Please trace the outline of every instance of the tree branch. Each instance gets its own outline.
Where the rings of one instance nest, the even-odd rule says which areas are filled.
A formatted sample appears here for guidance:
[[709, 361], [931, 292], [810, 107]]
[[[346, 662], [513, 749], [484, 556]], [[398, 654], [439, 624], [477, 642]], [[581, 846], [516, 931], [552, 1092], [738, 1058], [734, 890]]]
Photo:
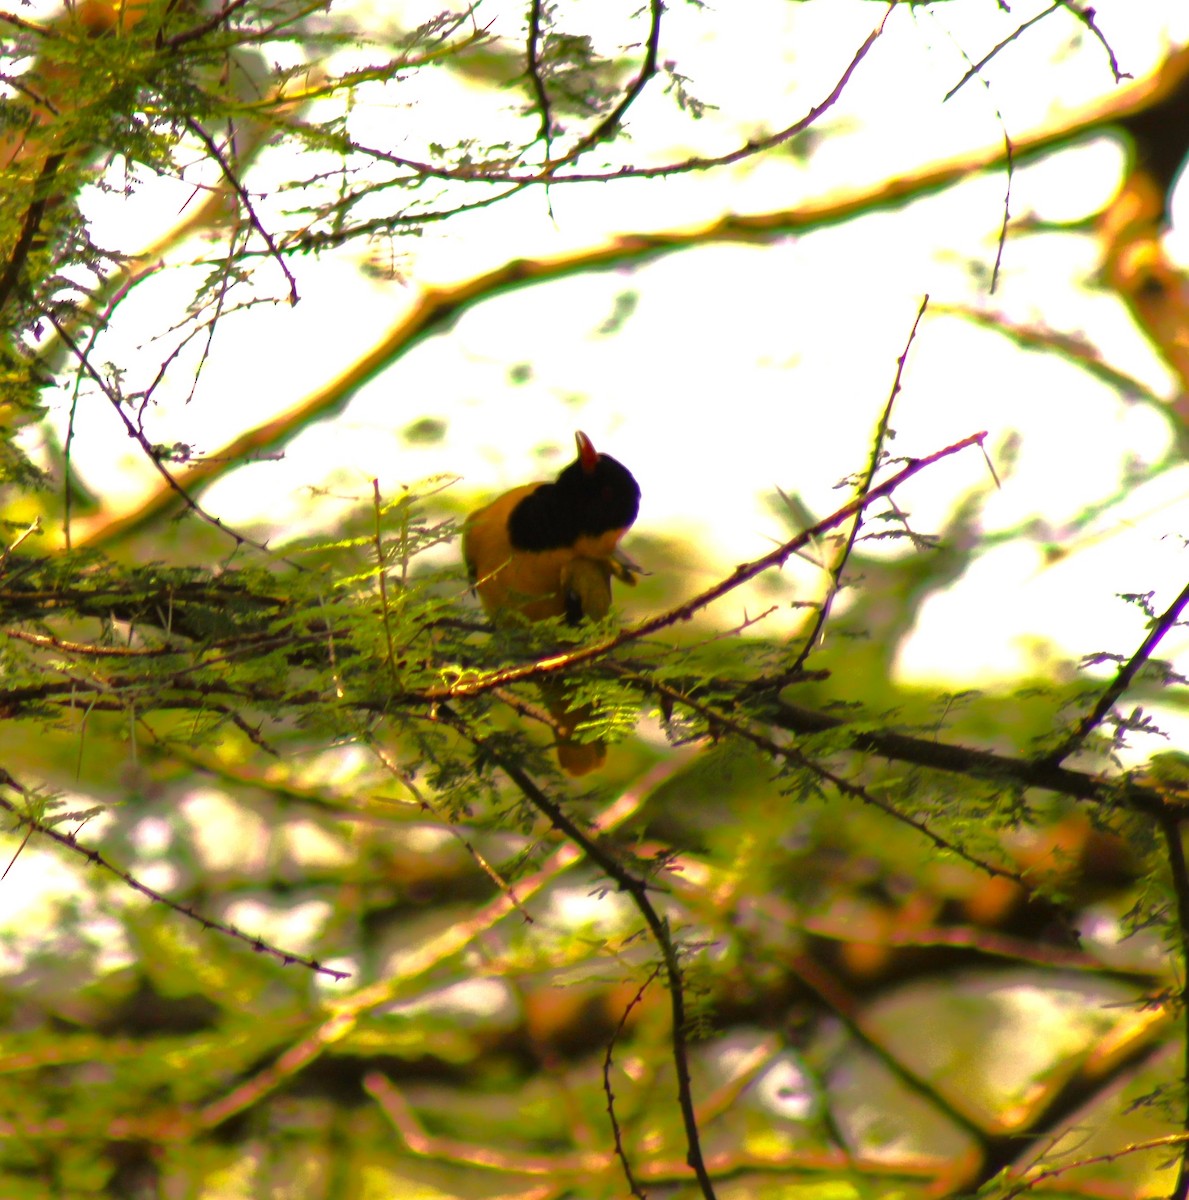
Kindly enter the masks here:
[[714, 1188], [703, 1158], [689, 1071], [685, 991], [678, 950], [671, 935], [667, 919], [661, 918], [649, 897], [647, 883], [623, 866], [616, 857], [568, 816], [558, 803], [552, 800], [520, 766], [469, 730], [466, 724], [447, 709], [442, 709], [441, 719], [474, 746], [484, 752], [516, 786], [530, 805], [547, 818], [552, 826], [567, 837], [623, 891], [628, 895], [643, 917], [662, 956], [671, 1008], [672, 1054], [677, 1080], [678, 1100], [687, 1140], [687, 1163], [694, 1172], [705, 1200], [715, 1200]]
[[[925, 294], [920, 305], [903, 350], [898, 359], [892, 387], [877, 426], [867, 467], [855, 490], [856, 499], [867, 495], [877, 470], [882, 463], [892, 407], [900, 391], [903, 374], [908, 355], [929, 302], [929, 295]], [[801, 650], [790, 669], [792, 674], [799, 674], [823, 630], [840, 587], [842, 575], [851, 556], [862, 524], [863, 509], [855, 513], [846, 542], [830, 574], [830, 584]]]
[[978, 432], [920, 459], [912, 459], [897, 473], [767, 554], [740, 566], [728, 577], [687, 601], [654, 617], [624, 629], [607, 640], [543, 658], [529, 664], [484, 674], [420, 693], [427, 701], [439, 701], [477, 695], [517, 681], [559, 673], [575, 665], [601, 658], [621, 646], [641, 639], [673, 625], [689, 620], [699, 611], [770, 568], [781, 566], [790, 556], [861, 511], [876, 500], [888, 496], [909, 479], [938, 461], [973, 445], [982, 445], [987, 433]]
[[1148, 660], [1163, 638], [1176, 624], [1189, 599], [1188, 583], [1167, 610], [1156, 620], [1147, 636], [1128, 662], [1121, 667], [1092, 710], [1081, 720], [1073, 731], [1052, 751], [1041, 759], [1042, 763], [1056, 765], [1078, 749], [1087, 736], [1099, 725], [1129, 686], [1137, 673]]
[[65, 154], [61, 152], [47, 155], [44, 160], [23, 218], [21, 231], [0, 279], [0, 313], [7, 305], [19, 283], [22, 271], [29, 254], [49, 202], [51, 185], [65, 158]]
[[[256, 952], [275, 958], [284, 965], [296, 964], [338, 980], [349, 978], [349, 973], [334, 970], [323, 965], [319, 961], [278, 948], [231, 925], [203, 915], [190, 906], [171, 899], [111, 862], [100, 853], [80, 845], [74, 835], [62, 832], [22, 811], [20, 806], [0, 795], [0, 807], [12, 814], [18, 823], [64, 847], [72, 853], [118, 878], [128, 887], [150, 899], [195, 921], [205, 929], [214, 930], [248, 945]], [[0, 767], [0, 786], [5, 786], [26, 797], [30, 794], [4, 769]]]

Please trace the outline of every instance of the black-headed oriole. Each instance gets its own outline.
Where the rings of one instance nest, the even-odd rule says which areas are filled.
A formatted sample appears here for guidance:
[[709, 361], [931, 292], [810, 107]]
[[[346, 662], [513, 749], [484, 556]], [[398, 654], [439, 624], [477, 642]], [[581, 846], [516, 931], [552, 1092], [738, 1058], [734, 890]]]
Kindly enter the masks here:
[[[631, 568], [615, 554], [619, 542], [638, 514], [640, 488], [629, 470], [614, 458], [596, 451], [586, 433], [576, 433], [578, 456], [551, 482], [532, 483], [512, 489], [469, 516], [464, 526], [463, 553], [469, 576], [486, 612], [498, 624], [522, 618], [533, 621], [562, 616], [575, 625], [584, 618], [601, 619], [610, 609], [612, 575], [634, 584]], [[607, 754], [602, 742], [576, 742], [571, 736], [588, 711], [568, 708], [553, 684], [542, 688], [558, 727], [557, 752], [560, 765], [571, 775], [582, 775], [602, 765]]]

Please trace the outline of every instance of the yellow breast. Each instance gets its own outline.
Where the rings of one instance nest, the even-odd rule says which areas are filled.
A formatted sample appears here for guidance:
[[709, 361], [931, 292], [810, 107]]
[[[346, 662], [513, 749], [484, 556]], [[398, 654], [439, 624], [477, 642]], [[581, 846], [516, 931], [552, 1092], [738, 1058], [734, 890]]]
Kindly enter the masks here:
[[[463, 536], [463, 553], [472, 582], [488, 615], [516, 612], [534, 622], [566, 614], [568, 592], [577, 591], [584, 613], [597, 618], [605, 615], [610, 602], [609, 576], [615, 572], [610, 560], [625, 530], [610, 530], [596, 537], [581, 537], [573, 546], [538, 552], [515, 551], [510, 545], [507, 529], [508, 517], [516, 505], [539, 484], [529, 484], [509, 491], [467, 518]], [[597, 569], [573, 566], [580, 560], [590, 560]], [[598, 586], [600, 576], [606, 588]]]

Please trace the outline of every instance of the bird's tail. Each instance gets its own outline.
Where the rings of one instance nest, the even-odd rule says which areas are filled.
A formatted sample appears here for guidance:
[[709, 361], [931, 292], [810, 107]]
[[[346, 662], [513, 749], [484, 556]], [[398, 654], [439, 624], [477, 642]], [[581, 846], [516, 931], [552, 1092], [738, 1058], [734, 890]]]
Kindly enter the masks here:
[[559, 764], [569, 776], [580, 776], [601, 768], [606, 763], [607, 753], [604, 743], [600, 741], [588, 742], [579, 742], [559, 737], [556, 749]]
[[590, 720], [594, 710], [589, 704], [571, 705], [560, 682], [555, 680], [541, 680], [539, 685], [555, 727], [557, 736], [556, 751], [559, 764], [568, 775], [580, 776], [600, 768], [605, 764], [607, 753], [605, 744], [600, 740], [579, 740], [573, 737], [579, 725]]

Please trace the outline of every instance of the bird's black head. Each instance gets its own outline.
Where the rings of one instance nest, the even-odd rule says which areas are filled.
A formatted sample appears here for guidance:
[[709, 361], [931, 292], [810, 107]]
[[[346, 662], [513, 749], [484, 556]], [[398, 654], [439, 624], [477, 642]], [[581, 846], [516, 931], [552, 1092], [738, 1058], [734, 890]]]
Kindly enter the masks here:
[[630, 471], [614, 458], [597, 452], [586, 435], [580, 432], [576, 435], [579, 457], [561, 471], [556, 481], [539, 485], [513, 509], [507, 523], [512, 546], [517, 550], [539, 552], [572, 546], [582, 537], [596, 538], [613, 530], [627, 529], [638, 514], [640, 489]]

